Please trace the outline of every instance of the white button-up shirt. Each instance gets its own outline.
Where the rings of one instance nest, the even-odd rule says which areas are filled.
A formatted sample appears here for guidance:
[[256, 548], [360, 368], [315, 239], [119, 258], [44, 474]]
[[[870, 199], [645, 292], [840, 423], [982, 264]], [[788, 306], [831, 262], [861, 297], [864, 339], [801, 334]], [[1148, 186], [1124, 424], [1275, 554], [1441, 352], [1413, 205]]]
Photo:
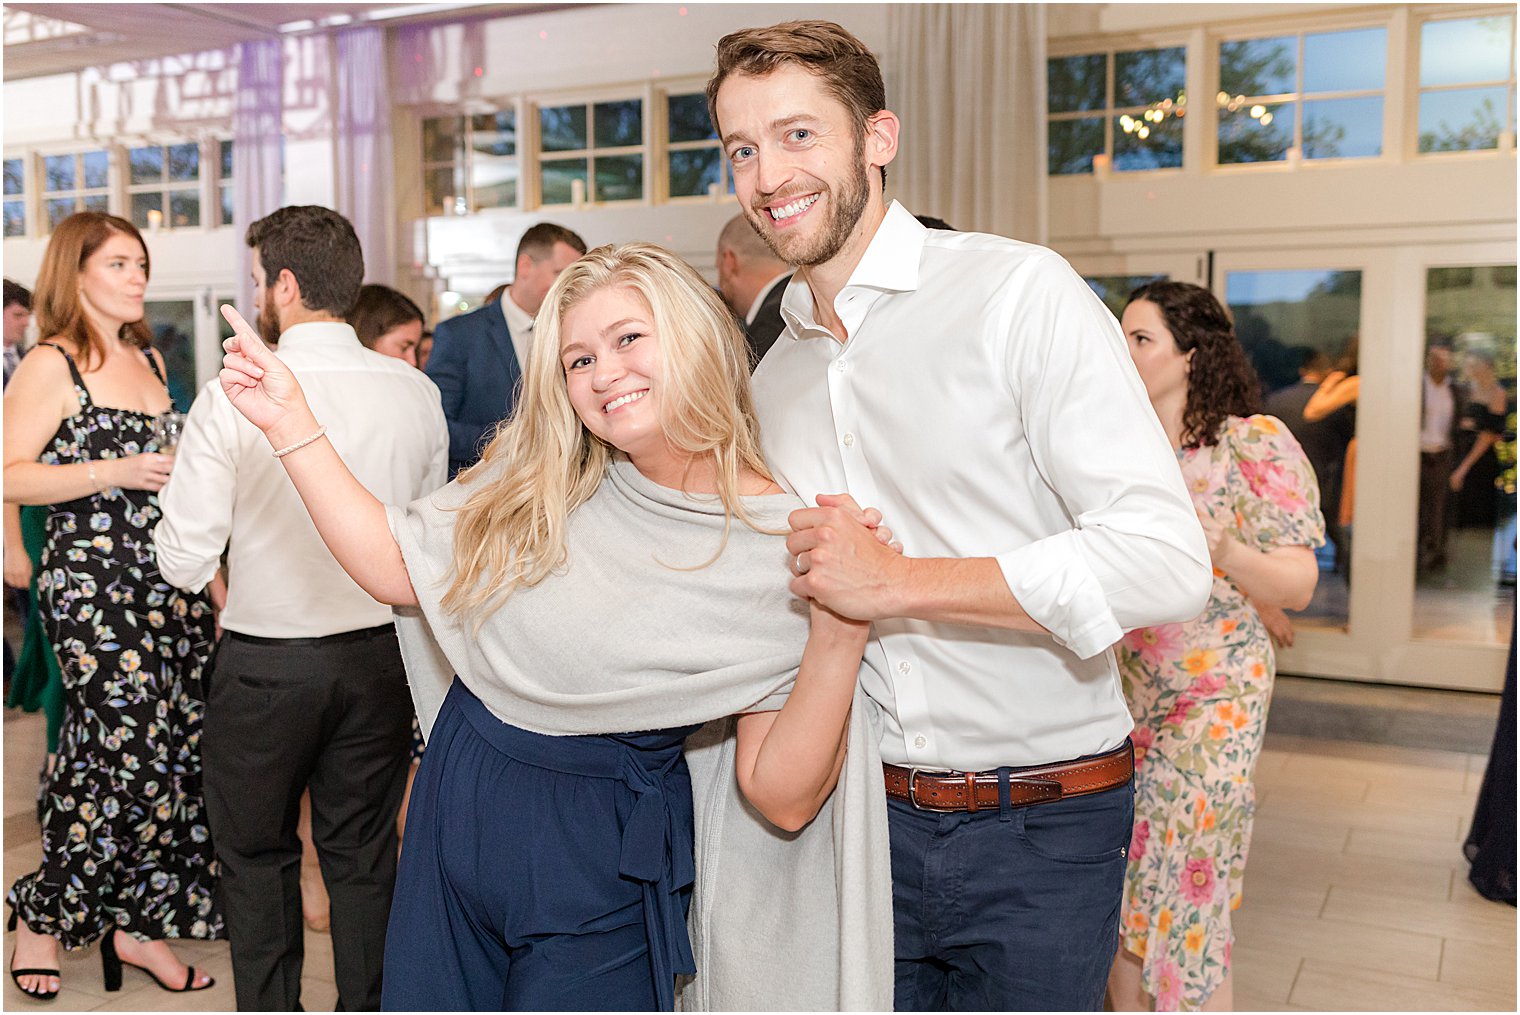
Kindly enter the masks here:
[[887, 712], [882, 759], [896, 764], [969, 771], [1061, 761], [1119, 746], [1132, 728], [1110, 647], [1127, 629], [1192, 619], [1207, 602], [1212, 579], [1207, 548], [1172, 449], [1146, 397], [1115, 319], [1063, 259], [1044, 248], [991, 235], [927, 230], [895, 201], [834, 306], [849, 335], [845, 345], [815, 322], [812, 292], [799, 274], [782, 301], [789, 337], [777, 341], [753, 376], [764, 450], [777, 477], [811, 504], [819, 493], [848, 492], [863, 507], [877, 507], [910, 557], [995, 558], [1016, 600], [1053, 635], [899, 619], [876, 622], [861, 675], [864, 688]]
[[[233, 408], [216, 379], [204, 386], [191, 407], [170, 480], [160, 495], [163, 517], [155, 532], [159, 568], [166, 581], [183, 589], [200, 590], [214, 577], [224, 548], [228, 551], [228, 600], [220, 619], [226, 630], [270, 638], [319, 637], [391, 623], [392, 609], [375, 601], [348, 576], [325, 546], [287, 474], [261, 432]], [[328, 438], [361, 484], [384, 503], [404, 505], [443, 486], [447, 479], [447, 430], [437, 386], [420, 371], [400, 360], [364, 349], [350, 325], [315, 321], [291, 327], [282, 333], [277, 354], [297, 377], [317, 419], [326, 426]]]

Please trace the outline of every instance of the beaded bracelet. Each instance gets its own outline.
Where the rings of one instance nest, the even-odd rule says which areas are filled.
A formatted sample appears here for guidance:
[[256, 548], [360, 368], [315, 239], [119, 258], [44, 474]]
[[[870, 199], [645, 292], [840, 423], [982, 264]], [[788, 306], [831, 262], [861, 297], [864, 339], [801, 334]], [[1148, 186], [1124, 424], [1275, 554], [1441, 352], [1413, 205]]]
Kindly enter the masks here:
[[87, 473], [91, 481], [93, 491], [97, 493], [101, 492], [100, 485], [92, 461], [86, 459]]
[[327, 431], [327, 427], [324, 425], [319, 427], [317, 431], [304, 439], [272, 453], [274, 458], [281, 458], [293, 452], [313, 443], [323, 437]]

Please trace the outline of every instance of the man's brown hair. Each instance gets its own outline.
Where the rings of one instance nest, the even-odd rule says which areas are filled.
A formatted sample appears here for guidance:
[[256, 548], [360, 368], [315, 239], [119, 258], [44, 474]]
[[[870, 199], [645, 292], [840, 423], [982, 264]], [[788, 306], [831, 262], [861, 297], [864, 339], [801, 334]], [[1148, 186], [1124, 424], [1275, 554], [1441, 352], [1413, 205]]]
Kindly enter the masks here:
[[553, 223], [541, 222], [530, 227], [523, 235], [519, 242], [516, 253], [517, 258], [526, 253], [536, 264], [549, 258], [556, 243], [563, 243], [584, 256], [588, 249], [584, 240], [576, 233], [564, 227]]
[[[722, 137], [715, 106], [719, 88], [729, 75], [736, 73], [759, 77], [769, 74], [784, 64], [794, 64], [819, 77], [829, 91], [845, 105], [863, 133], [869, 118], [886, 107], [885, 87], [877, 59], [862, 42], [836, 23], [821, 21], [791, 21], [763, 28], [746, 29], [724, 36], [717, 45], [716, 68], [705, 89], [709, 114], [716, 131]], [[881, 167], [883, 185], [886, 179], [886, 167]]]
[[250, 224], [246, 234], [247, 245], [257, 251], [269, 286], [275, 283], [281, 271], [289, 269], [300, 287], [301, 303], [306, 309], [344, 318], [355, 303], [364, 273], [364, 263], [360, 242], [349, 220], [333, 210], [322, 206], [286, 206]]

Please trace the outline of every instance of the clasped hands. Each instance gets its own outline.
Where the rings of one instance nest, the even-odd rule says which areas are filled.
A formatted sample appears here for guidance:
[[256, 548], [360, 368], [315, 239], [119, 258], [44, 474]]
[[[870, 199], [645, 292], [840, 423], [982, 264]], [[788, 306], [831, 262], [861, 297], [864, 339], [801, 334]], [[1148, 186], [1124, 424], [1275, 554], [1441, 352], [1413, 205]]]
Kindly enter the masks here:
[[891, 595], [902, 586], [906, 564], [901, 544], [894, 539], [891, 530], [882, 525], [882, 514], [874, 508], [862, 509], [848, 494], [822, 494], [817, 497], [817, 507], [797, 509], [788, 516], [792, 531], [786, 539], [794, 577], [789, 587], [796, 596], [818, 603], [839, 616], [867, 622], [894, 615]]

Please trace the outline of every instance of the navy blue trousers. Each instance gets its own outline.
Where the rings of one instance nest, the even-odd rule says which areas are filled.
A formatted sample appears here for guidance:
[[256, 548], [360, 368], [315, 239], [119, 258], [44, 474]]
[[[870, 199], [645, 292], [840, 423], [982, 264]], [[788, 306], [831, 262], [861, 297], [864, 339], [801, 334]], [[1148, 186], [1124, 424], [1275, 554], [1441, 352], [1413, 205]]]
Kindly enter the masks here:
[[694, 874], [692, 792], [681, 744], [696, 727], [616, 736], [548, 737], [503, 724], [456, 678], [436, 722], [413, 787], [386, 944], [383, 1002], [384, 1010], [672, 1010], [675, 974], [695, 971], [685, 920]]
[[1096, 794], [1016, 808], [952, 813], [925, 812], [904, 801], [888, 799], [894, 906], [896, 975], [894, 1005], [897, 1011], [1100, 1011], [1108, 973], [1116, 954], [1120, 908], [1133, 815], [1133, 787], [1128, 784]]

